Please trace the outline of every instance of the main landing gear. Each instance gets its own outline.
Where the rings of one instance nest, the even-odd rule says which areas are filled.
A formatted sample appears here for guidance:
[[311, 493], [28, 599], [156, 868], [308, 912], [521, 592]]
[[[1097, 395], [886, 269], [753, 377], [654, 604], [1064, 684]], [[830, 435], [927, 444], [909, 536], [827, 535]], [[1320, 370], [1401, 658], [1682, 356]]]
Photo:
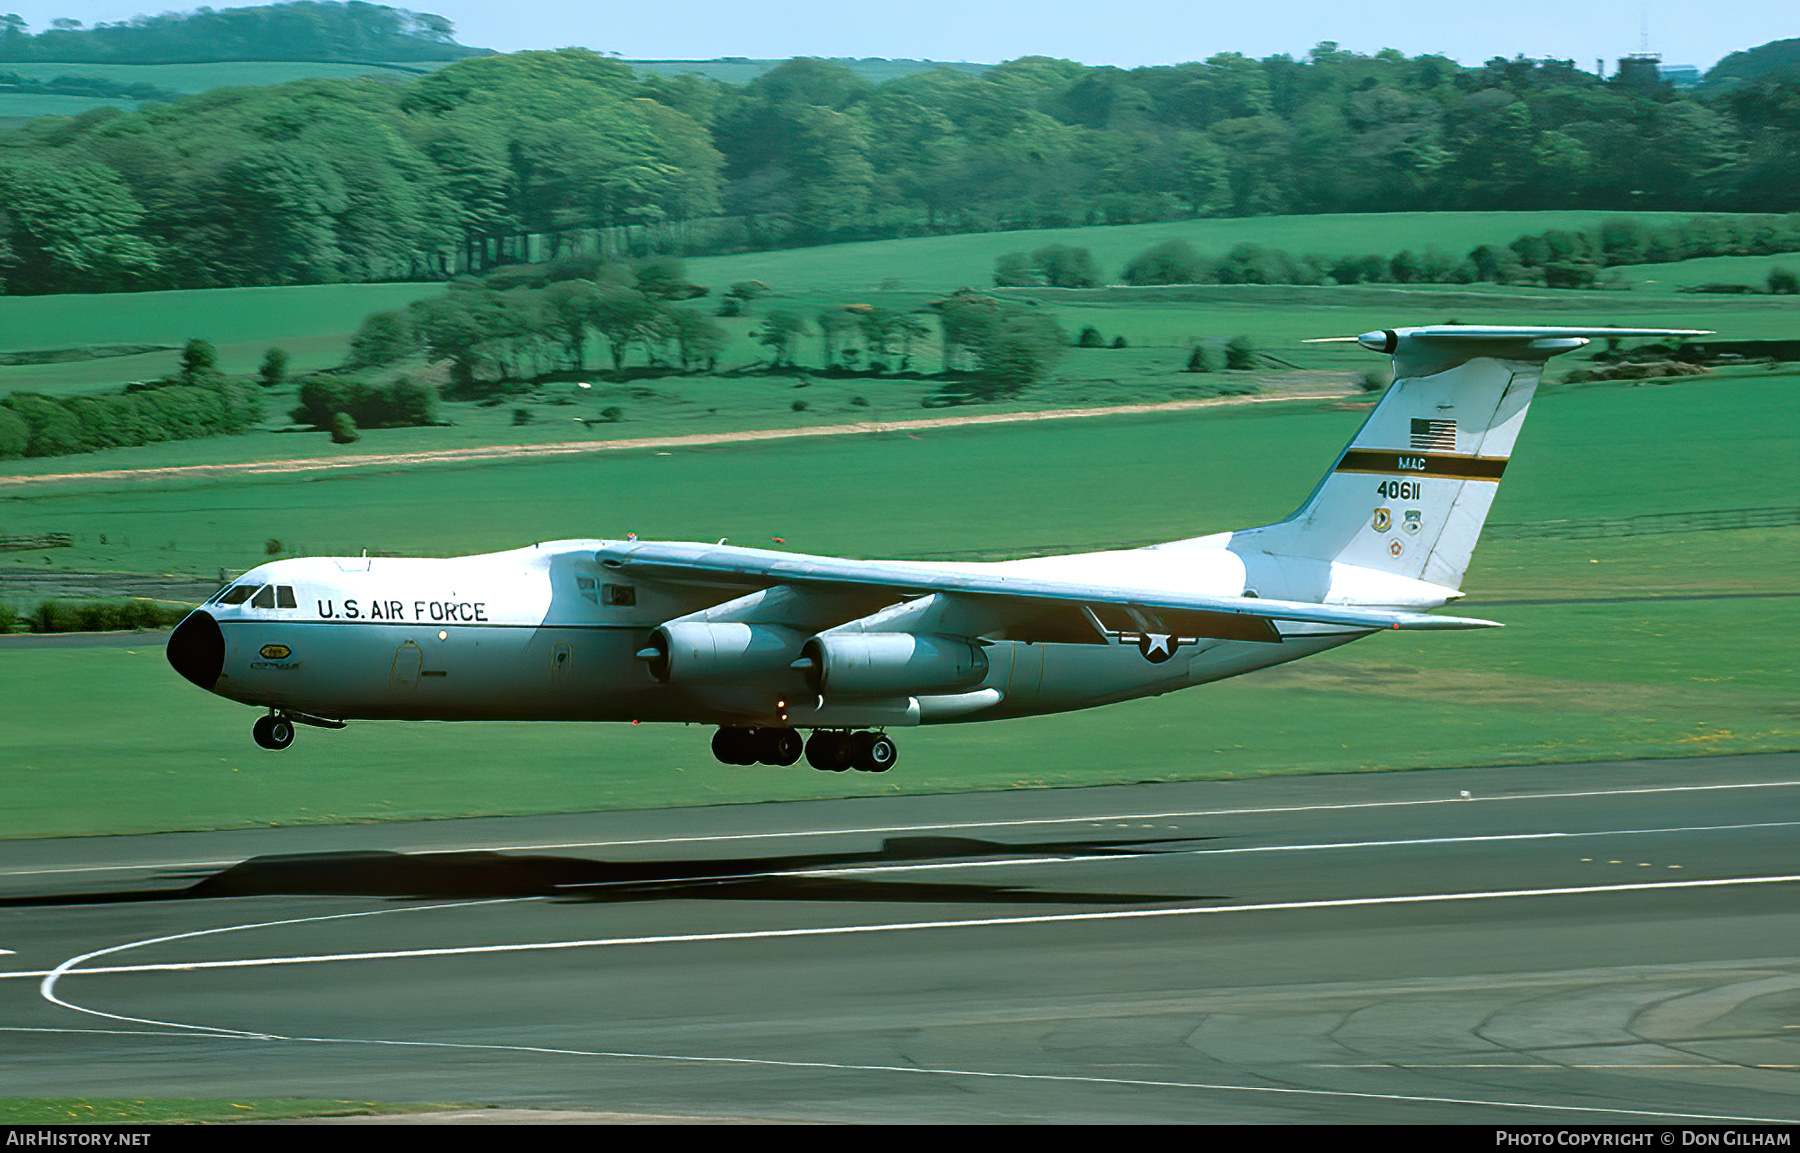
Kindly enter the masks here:
[[[852, 769], [876, 773], [888, 771], [897, 759], [897, 748], [894, 741], [884, 733], [817, 730], [804, 743], [804, 753], [808, 763], [819, 770], [840, 772]], [[761, 764], [787, 766], [798, 762], [802, 752], [802, 739], [794, 729], [775, 727], [753, 728], [721, 727], [712, 738], [712, 749], [716, 758], [726, 764], [742, 765]]]

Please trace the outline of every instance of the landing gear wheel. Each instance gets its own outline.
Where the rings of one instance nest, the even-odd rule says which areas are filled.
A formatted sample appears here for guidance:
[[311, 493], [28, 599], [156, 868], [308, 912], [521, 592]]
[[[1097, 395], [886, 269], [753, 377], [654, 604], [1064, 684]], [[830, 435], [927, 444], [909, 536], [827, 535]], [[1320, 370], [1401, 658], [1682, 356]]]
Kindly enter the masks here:
[[720, 727], [714, 735], [711, 744], [713, 754], [722, 763], [734, 765], [751, 765], [757, 762], [757, 743], [753, 731], [747, 728], [735, 727]]
[[825, 771], [842, 772], [850, 769], [852, 752], [848, 733], [816, 730], [805, 745], [805, 752], [808, 763], [814, 768]]
[[795, 730], [787, 728], [771, 727], [756, 730], [754, 734], [758, 753], [757, 760], [762, 764], [776, 766], [789, 766], [795, 764], [802, 756], [803, 740]]
[[253, 727], [253, 738], [256, 744], [265, 749], [283, 750], [293, 743], [295, 732], [293, 723], [285, 717], [271, 715], [259, 719]]
[[897, 747], [894, 741], [883, 733], [859, 732], [852, 739], [852, 759], [855, 768], [861, 771], [876, 773], [886, 772], [897, 761]]

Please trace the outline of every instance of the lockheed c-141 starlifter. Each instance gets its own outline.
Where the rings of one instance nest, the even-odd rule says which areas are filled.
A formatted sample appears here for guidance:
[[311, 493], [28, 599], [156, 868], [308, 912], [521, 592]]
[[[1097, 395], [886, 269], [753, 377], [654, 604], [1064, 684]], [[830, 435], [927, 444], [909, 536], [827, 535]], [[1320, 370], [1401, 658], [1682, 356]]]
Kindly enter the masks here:
[[711, 749], [725, 763], [811, 764], [821, 769], [887, 771], [898, 756], [890, 730], [916, 725], [1001, 719], [1087, 708], [1198, 685], [1322, 652], [1380, 631], [1487, 628], [1495, 622], [1429, 613], [1462, 595], [1458, 590], [1547, 359], [1598, 338], [1704, 336], [1692, 330], [1444, 326], [1376, 331], [1349, 340], [1392, 356], [1395, 381], [1299, 509], [1279, 523], [1135, 548], [979, 564], [841, 559], [713, 544], [593, 539], [543, 543], [512, 551], [450, 559], [312, 558], [274, 561], [247, 572], [182, 621], [168, 642], [169, 663], [200, 688], [266, 711], [252, 733], [263, 748], [287, 748], [299, 723], [338, 729], [349, 719], [641, 721], [716, 724]]

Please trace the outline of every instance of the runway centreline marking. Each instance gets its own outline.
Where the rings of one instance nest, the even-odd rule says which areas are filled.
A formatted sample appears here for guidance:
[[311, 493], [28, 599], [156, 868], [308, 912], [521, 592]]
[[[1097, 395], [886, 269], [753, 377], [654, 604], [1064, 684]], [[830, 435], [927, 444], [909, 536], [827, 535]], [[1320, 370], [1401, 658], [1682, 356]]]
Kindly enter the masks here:
[[[170, 1022], [118, 1017], [68, 1004], [53, 997], [54, 985], [62, 976], [197, 971], [360, 961], [480, 955], [623, 946], [757, 940], [990, 927], [1381, 906], [1778, 884], [1800, 882], [1800, 874], [1786, 875], [1412, 895], [1133, 910], [1023, 916], [626, 937], [253, 958], [114, 966], [75, 967], [87, 959], [147, 945], [225, 932], [377, 914], [383, 910], [226, 927], [128, 943], [76, 957], [51, 970], [2, 972], [0, 979], [42, 977], [44, 997], [71, 1009], [138, 1023], [166, 1025]], [[504, 898], [458, 904], [488, 904], [541, 898]], [[412, 906], [407, 911], [449, 906]]]
[[[1705, 831], [1729, 831], [1800, 826], [1800, 822], [1757, 822], [1729, 825], [1484, 835], [1353, 842], [1318, 843], [1181, 850], [1160, 849], [1039, 857], [1009, 857], [898, 864], [864, 864], [822, 868], [807, 868], [685, 877], [681, 880], [727, 881], [772, 877], [829, 877], [866, 874], [1062, 864], [1140, 862], [1149, 857], [1176, 857], [1321, 850], [1334, 850], [1615, 836]], [[554, 888], [569, 891], [641, 886], [646, 882], [640, 879], [559, 884]]]
[[[1368, 809], [1448, 804], [1455, 805], [1532, 800], [1547, 800], [1800, 786], [1800, 780], [1527, 794], [1487, 797], [1451, 797], [1322, 805], [1271, 806], [1234, 809], [1184, 810], [1147, 813], [1037, 818], [762, 832], [507, 845], [446, 843], [406, 850], [413, 853], [463, 851], [512, 852], [666, 844], [701, 843], [936, 831], [952, 829], [996, 829], [1056, 825]], [[125, 872], [164, 869], [224, 867], [245, 861], [246, 857], [224, 859], [0, 870], [0, 877], [52, 875], [91, 872]]]
[[[885, 865], [875, 864], [823, 869], [806, 869], [744, 876], [830, 876], [879, 872], [915, 871], [1056, 863], [1140, 861], [1147, 857], [1173, 857], [1373, 848], [1436, 844], [1456, 844], [1635, 835], [1705, 831], [1727, 831], [1800, 826], [1800, 822], [1759, 822], [1729, 825], [1507, 834], [1367, 841], [1176, 850], [1123, 851], [1109, 854]], [[576, 884], [558, 888], [579, 888], [595, 886]], [[632, 882], [603, 882], [599, 884], [624, 884]]]
[[903, 833], [953, 829], [1001, 828], [1225, 816], [1238, 816], [1451, 804], [1456, 805], [1499, 801], [1546, 800], [1753, 788], [1800, 787], [1800, 780], [1706, 785], [1653, 787], [1485, 797], [1453, 797], [1316, 805], [1279, 806], [1083, 816], [938, 823], [881, 827], [856, 827], [824, 830], [730, 834], [499, 846], [487, 849], [496, 852], [605, 847], [669, 843], [688, 843], [883, 833]]

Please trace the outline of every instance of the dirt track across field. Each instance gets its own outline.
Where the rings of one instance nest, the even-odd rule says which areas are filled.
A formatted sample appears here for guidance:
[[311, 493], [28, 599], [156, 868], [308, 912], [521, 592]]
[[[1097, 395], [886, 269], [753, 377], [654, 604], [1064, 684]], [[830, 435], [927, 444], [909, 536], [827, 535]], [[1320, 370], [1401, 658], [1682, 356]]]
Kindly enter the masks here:
[[561, 456], [644, 449], [664, 449], [812, 437], [919, 431], [953, 427], [1193, 410], [1212, 407], [1297, 400], [1335, 400], [1358, 395], [1349, 389], [1323, 393], [1287, 393], [1143, 404], [941, 417], [899, 421], [873, 421], [839, 425], [528, 445], [498, 445], [419, 452], [98, 471], [28, 476], [0, 476], [0, 491], [79, 481], [205, 479], [378, 467], [467, 463], [490, 460]]

